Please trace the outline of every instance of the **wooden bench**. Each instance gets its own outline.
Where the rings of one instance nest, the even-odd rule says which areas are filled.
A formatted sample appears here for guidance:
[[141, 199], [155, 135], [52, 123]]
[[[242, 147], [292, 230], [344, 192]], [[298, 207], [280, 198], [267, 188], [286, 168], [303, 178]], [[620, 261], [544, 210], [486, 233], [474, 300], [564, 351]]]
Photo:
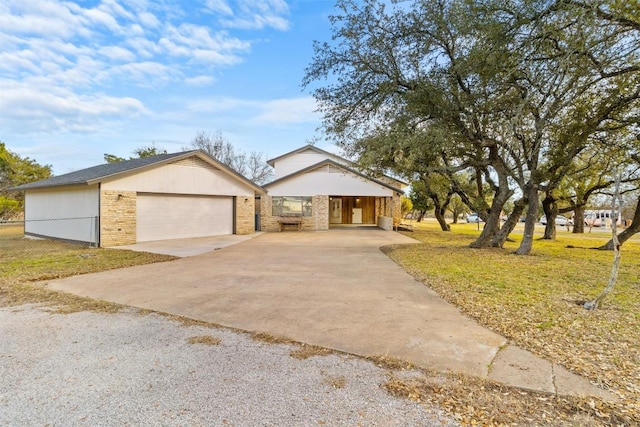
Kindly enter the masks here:
[[301, 228], [302, 218], [298, 217], [281, 217], [277, 220], [280, 226], [280, 232], [282, 232], [284, 226], [289, 225], [296, 225], [297, 227], [297, 231], [301, 231]]

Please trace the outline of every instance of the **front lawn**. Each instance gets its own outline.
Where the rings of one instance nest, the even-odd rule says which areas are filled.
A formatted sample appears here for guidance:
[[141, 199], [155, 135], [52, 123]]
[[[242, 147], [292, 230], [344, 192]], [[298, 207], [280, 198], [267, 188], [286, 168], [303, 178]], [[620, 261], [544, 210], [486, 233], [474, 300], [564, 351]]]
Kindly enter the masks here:
[[45, 303], [56, 306], [59, 311], [81, 311], [85, 310], [116, 311], [120, 308], [116, 304], [82, 298], [66, 293], [50, 291], [34, 282], [137, 265], [170, 260], [176, 257], [114, 249], [99, 249], [52, 240], [37, 240], [24, 238], [22, 226], [2, 225], [0, 229], [0, 250], [2, 261], [0, 265], [0, 306], [10, 306], [28, 303]]
[[584, 301], [593, 299], [602, 291], [608, 280], [614, 253], [589, 249], [604, 244], [610, 237], [610, 233], [597, 232], [575, 235], [558, 228], [557, 241], [536, 240], [530, 256], [512, 255], [522, 237], [516, 233], [511, 236], [517, 241], [506, 244], [505, 249], [472, 249], [467, 246], [480, 232], [475, 224], [452, 224], [452, 232], [442, 232], [434, 222], [414, 224], [415, 232], [406, 234], [423, 244], [386, 248], [388, 255], [408, 271], [466, 314], [485, 326], [503, 335], [515, 344], [587, 378], [618, 395], [635, 419], [640, 419], [640, 242], [637, 236], [622, 247], [622, 262], [615, 290], [610, 294], [601, 310], [587, 311], [580, 306]]

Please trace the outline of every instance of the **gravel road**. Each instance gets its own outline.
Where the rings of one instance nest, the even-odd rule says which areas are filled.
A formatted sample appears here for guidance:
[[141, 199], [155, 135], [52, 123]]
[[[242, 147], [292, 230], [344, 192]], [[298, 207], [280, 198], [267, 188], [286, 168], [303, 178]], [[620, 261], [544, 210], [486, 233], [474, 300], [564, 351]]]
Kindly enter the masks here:
[[[368, 361], [345, 355], [315, 356], [301, 361], [289, 356], [295, 345], [266, 343], [252, 339], [249, 335], [225, 329], [200, 326], [189, 326], [156, 314], [142, 315], [133, 309], [115, 314], [84, 312], [69, 314], [51, 314], [46, 307], [26, 306], [0, 308], [0, 425], [19, 426], [121, 426], [125, 425], [202, 426], [453, 426], [458, 424], [434, 408], [390, 396], [381, 386], [387, 378], [387, 372]], [[219, 344], [189, 343], [190, 337], [210, 336], [219, 340]]]

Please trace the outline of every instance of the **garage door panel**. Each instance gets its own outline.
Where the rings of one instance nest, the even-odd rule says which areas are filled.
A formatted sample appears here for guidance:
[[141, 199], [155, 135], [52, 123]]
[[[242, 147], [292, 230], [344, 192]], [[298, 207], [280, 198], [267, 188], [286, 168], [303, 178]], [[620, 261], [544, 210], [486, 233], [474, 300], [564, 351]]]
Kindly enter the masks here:
[[233, 234], [233, 197], [194, 196], [138, 194], [137, 201], [137, 242], [182, 238], [202, 237], [229, 234]]

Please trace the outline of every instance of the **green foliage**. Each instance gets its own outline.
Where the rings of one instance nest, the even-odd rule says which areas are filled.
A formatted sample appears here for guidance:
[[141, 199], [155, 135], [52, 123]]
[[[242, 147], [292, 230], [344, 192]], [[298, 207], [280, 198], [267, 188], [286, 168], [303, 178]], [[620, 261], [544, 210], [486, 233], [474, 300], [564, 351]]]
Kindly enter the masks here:
[[[155, 146], [155, 143], [149, 146], [145, 146], [137, 148], [133, 151], [134, 156], [130, 157], [129, 159], [143, 158], [150, 157], [162, 154], [167, 154], [167, 150], [162, 150]], [[108, 163], [114, 163], [123, 161], [128, 159], [108, 153], [104, 153], [104, 160]]]
[[422, 212], [426, 212], [434, 207], [431, 199], [427, 196], [424, 183], [421, 181], [415, 181], [411, 183], [411, 191], [409, 197], [412, 203], [413, 208]]
[[114, 155], [113, 154], [105, 153], [104, 156], [104, 160], [108, 163], [115, 163], [127, 160], [125, 158]]
[[403, 218], [406, 214], [407, 214], [413, 210], [413, 204], [411, 199], [404, 196], [402, 196], [401, 199], [401, 209]]
[[13, 198], [2, 195], [0, 195], [0, 218], [10, 218], [16, 216], [21, 210], [22, 205], [20, 201]]
[[4, 142], [0, 142], [0, 218], [4, 219], [13, 217], [21, 212], [23, 203], [23, 194], [9, 191], [8, 188], [48, 178], [52, 176], [51, 166], [47, 165], [40, 165], [34, 160], [27, 157], [23, 157], [8, 150]]
[[[517, 252], [523, 255], [531, 250], [534, 223], [538, 213], [540, 190], [551, 194], [565, 178], [575, 158], [582, 152], [600, 152], [604, 140], [608, 150], [629, 155], [619, 136], [625, 132], [637, 133], [639, 123], [637, 112], [640, 107], [640, 31], [638, 2], [621, 2], [608, 0], [557, 2], [487, 0], [479, 2], [464, 0], [400, 2], [342, 0], [337, 2], [337, 12], [332, 18], [333, 42], [315, 43], [315, 55], [302, 84], [318, 81], [329, 82], [313, 91], [324, 115], [324, 129], [347, 153], [357, 157], [363, 167], [380, 171], [388, 168], [410, 180], [425, 181], [425, 192], [438, 197], [436, 208], [447, 205], [434, 174], [450, 179], [450, 188], [474, 211], [487, 213], [487, 226], [473, 246], [486, 248], [500, 233], [500, 214], [506, 202], [518, 192], [529, 205], [526, 236]], [[459, 172], [471, 173], [476, 190], [468, 194], [460, 185]]]

